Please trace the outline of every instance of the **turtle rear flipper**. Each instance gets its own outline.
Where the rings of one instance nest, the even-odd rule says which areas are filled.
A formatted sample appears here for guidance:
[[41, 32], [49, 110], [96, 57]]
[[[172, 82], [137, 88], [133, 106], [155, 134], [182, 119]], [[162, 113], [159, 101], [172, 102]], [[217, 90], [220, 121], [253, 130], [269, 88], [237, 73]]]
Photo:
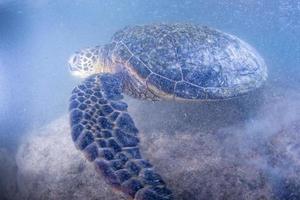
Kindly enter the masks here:
[[171, 192], [166, 186], [160, 175], [155, 172], [152, 165], [141, 156], [139, 149], [139, 140], [137, 136], [138, 132], [132, 119], [127, 111], [127, 104], [122, 101], [122, 83], [117, 75], [107, 74], [102, 74], [89, 77], [80, 85], [73, 90], [70, 102], [70, 115], [72, 131], [72, 138], [77, 148], [83, 151], [87, 159], [94, 163], [97, 172], [103, 175], [108, 184], [137, 200], [168, 200], [173, 199]]

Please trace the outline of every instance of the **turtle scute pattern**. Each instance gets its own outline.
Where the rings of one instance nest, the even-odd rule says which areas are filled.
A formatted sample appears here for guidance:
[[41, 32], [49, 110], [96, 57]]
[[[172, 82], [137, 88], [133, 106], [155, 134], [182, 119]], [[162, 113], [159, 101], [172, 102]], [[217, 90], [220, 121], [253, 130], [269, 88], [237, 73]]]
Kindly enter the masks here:
[[112, 41], [113, 47], [109, 55], [108, 55], [113, 62], [124, 64], [138, 75], [141, 80], [145, 80], [148, 84], [154, 86], [159, 90], [176, 97], [187, 99], [208, 99], [232, 97], [248, 91], [255, 88], [259, 87], [266, 78], [267, 74], [264, 62], [255, 51], [247, 44], [236, 37], [208, 27], [189, 24], [174, 23], [176, 24], [157, 24], [128, 27], [121, 30], [114, 34]]
[[72, 134], [72, 138], [77, 148], [83, 151], [86, 158], [90, 161], [94, 163], [97, 172], [103, 175], [107, 182], [115, 188], [121, 191], [131, 198], [137, 200], [168, 200], [173, 199], [171, 192], [166, 186], [160, 175], [155, 172], [151, 164], [147, 160], [143, 159], [138, 147], [139, 141], [137, 136], [138, 132], [131, 117], [127, 111], [127, 104], [122, 101], [122, 85], [116, 75], [102, 74], [104, 75], [95, 75], [88, 78], [80, 85], [73, 90], [70, 102], [70, 114]]

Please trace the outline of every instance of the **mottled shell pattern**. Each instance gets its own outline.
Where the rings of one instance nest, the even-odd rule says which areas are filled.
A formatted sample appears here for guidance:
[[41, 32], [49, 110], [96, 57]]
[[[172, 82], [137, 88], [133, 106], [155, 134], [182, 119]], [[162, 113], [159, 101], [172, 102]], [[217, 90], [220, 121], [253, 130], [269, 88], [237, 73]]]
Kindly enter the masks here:
[[223, 99], [238, 96], [260, 87], [264, 83], [267, 78], [267, 68], [263, 60], [253, 47], [240, 39], [232, 35], [204, 26], [176, 23], [178, 24], [159, 24], [128, 27], [121, 30], [115, 33], [109, 46], [110, 50], [107, 55], [113, 63], [119, 63], [125, 66], [132, 76], [147, 86], [149, 90], [159, 97], [202, 100], [209, 99]]

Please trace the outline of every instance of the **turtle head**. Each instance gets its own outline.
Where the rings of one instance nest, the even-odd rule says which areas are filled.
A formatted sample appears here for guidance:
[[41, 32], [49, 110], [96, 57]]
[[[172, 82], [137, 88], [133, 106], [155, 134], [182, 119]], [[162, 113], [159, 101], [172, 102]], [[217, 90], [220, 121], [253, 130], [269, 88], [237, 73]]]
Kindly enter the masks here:
[[72, 75], [82, 78], [85, 78], [91, 75], [99, 73], [105, 73], [110, 72], [108, 67], [106, 65], [104, 59], [102, 55], [102, 48], [99, 46], [95, 46], [97, 47], [83, 49], [74, 53], [75, 54], [71, 55], [68, 61], [69, 65], [69, 69]]

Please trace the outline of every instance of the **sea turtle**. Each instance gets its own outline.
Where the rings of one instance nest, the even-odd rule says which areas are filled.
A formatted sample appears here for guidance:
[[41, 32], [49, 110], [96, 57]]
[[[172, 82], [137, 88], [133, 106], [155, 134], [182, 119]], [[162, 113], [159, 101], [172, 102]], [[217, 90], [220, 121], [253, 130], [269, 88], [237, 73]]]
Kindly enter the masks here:
[[260, 87], [265, 81], [267, 77], [267, 69], [263, 60], [249, 44], [232, 35], [204, 26], [180, 23], [172, 24], [155, 24], [127, 27], [115, 33], [112, 38], [111, 42], [105, 45], [84, 49], [72, 55], [69, 60], [69, 68], [72, 74], [86, 79], [73, 90], [70, 102], [70, 117], [72, 132], [72, 138], [77, 148], [83, 151], [87, 159], [93, 162], [98, 172], [103, 175], [107, 182], [129, 198], [137, 200], [166, 200], [173, 199], [172, 193], [167, 187], [161, 176], [155, 172], [153, 166], [140, 154], [139, 147], [138, 131], [133, 120], [127, 111], [127, 104], [122, 101], [123, 97], [122, 93], [141, 99], [155, 100], [167, 100], [196, 101], [226, 99], [241, 95]]

